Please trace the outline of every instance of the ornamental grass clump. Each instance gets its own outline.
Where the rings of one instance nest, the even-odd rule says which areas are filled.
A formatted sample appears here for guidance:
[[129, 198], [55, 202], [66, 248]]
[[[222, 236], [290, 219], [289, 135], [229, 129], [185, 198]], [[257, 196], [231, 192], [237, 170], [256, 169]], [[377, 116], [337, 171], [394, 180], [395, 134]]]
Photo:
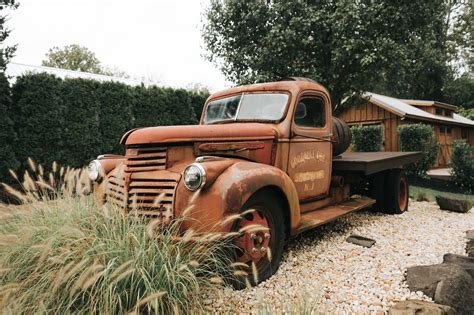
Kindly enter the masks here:
[[104, 212], [89, 194], [91, 188], [86, 174], [80, 170], [62, 169], [52, 165], [52, 175], [45, 176], [31, 160], [29, 165], [37, 170], [34, 176], [27, 173], [20, 191], [8, 186], [7, 190], [23, 202], [20, 206], [6, 205], [0, 207], [0, 313], [16, 314], [51, 313], [108, 314], [137, 313], [182, 313], [192, 309], [201, 310], [201, 291], [215, 288], [229, 263], [224, 257], [225, 245], [219, 242], [193, 242], [175, 239], [179, 232], [180, 220], [173, 221], [164, 233], [159, 231], [154, 221], [131, 215], [123, 216], [117, 208]]

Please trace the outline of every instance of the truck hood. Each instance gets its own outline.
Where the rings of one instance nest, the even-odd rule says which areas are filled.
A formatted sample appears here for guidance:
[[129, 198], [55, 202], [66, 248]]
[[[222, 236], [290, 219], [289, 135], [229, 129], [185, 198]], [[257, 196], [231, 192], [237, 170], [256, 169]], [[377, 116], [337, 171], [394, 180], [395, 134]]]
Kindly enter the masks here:
[[259, 123], [234, 123], [232, 124], [193, 125], [177, 126], [166, 126], [135, 129], [129, 131], [121, 138], [121, 144], [127, 145], [157, 143], [172, 143], [183, 142], [210, 141], [214, 140], [223, 141], [250, 140], [274, 139], [278, 137], [278, 132], [272, 125]]

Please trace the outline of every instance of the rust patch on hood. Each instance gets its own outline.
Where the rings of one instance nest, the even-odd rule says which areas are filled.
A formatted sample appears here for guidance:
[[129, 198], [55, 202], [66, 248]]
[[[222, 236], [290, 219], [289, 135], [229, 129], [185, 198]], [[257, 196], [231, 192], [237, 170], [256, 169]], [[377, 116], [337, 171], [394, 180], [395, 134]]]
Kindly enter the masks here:
[[184, 126], [167, 126], [143, 128], [132, 131], [127, 133], [127, 137], [122, 138], [122, 144], [128, 145], [154, 143], [168, 143], [185, 142], [204, 141], [217, 140], [215, 141], [255, 140], [274, 139], [278, 137], [278, 133], [274, 126], [269, 124], [253, 123], [235, 123], [231, 124], [194, 125]]

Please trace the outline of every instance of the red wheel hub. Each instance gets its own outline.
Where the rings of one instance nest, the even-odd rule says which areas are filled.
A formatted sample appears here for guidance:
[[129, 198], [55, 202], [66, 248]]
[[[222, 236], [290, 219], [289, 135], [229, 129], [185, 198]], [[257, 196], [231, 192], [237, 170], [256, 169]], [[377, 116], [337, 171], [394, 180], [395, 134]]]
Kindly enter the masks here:
[[240, 221], [238, 225], [237, 230], [242, 232], [241, 236], [240, 236], [234, 240], [234, 245], [237, 246], [237, 262], [248, 263], [255, 262], [256, 265], [267, 253], [271, 238], [271, 232], [269, 228], [269, 223], [265, 216], [256, 210], [245, 215]]

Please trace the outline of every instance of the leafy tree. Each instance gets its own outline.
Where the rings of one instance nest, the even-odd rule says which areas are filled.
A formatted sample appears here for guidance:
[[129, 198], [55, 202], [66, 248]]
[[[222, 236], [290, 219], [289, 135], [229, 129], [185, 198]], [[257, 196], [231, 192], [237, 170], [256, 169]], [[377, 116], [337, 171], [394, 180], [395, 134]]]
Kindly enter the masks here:
[[131, 77], [129, 74], [122, 70], [117, 67], [112, 67], [104, 66], [106, 67], [102, 67], [101, 72], [100, 74], [117, 77], [126, 79], [130, 79]]
[[239, 84], [273, 80], [289, 76], [304, 76], [313, 78], [330, 89], [334, 104], [340, 104], [346, 94], [363, 90], [369, 90], [401, 97], [412, 97], [434, 99], [442, 99], [442, 91], [450, 69], [448, 65], [449, 51], [445, 19], [449, 6], [442, 0], [427, 1], [417, 0], [388, 1], [376, 0], [353, 1], [343, 0], [309, 1], [305, 0], [291, 1], [276, 0], [266, 1], [212, 0], [204, 15], [203, 40], [209, 52], [208, 59], [219, 65], [227, 78]]
[[94, 53], [87, 48], [76, 44], [72, 44], [62, 48], [56, 47], [51, 48], [46, 55], [47, 59], [42, 62], [42, 66], [55, 67], [65, 69], [87, 72], [102, 74], [102, 68], [101, 63]]
[[[8, 62], [13, 55], [16, 50], [16, 46], [10, 46], [4, 47], [3, 43], [10, 33], [10, 29], [6, 28], [5, 24], [7, 20], [7, 16], [3, 14], [0, 14], [0, 71], [4, 71]], [[16, 0], [0, 0], [0, 11], [8, 8], [11, 9], [16, 9], [19, 5]]]
[[451, 20], [453, 22], [447, 24], [451, 27], [449, 31], [449, 40], [453, 47], [452, 54], [452, 58], [455, 62], [455, 64], [459, 69], [461, 73], [470, 73], [471, 77], [474, 70], [474, 55], [472, 52], [474, 45], [474, 1], [445, 0], [451, 9], [447, 16], [447, 21]]
[[460, 106], [465, 109], [474, 109], [474, 78], [467, 73], [454, 80], [447, 85], [445, 93], [445, 102], [455, 105]]

